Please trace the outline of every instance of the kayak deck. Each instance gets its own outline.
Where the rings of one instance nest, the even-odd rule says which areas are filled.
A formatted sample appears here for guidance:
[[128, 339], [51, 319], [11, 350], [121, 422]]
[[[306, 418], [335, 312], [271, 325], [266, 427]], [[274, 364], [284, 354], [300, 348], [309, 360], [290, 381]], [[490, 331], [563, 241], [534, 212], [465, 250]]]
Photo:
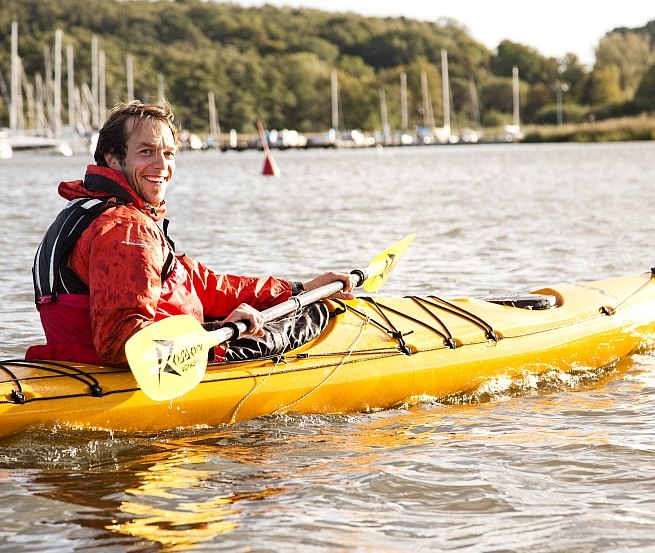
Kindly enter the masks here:
[[346, 302], [328, 302], [334, 314], [326, 330], [316, 340], [282, 356], [245, 362], [210, 364], [202, 382], [184, 396], [161, 403], [145, 397], [128, 369], [46, 361], [13, 360], [0, 362], [0, 437], [30, 426], [60, 424], [67, 426], [133, 432], [150, 432], [202, 425], [213, 426], [275, 413], [348, 413], [391, 408], [412, 397], [427, 396], [437, 399], [471, 391], [493, 377], [597, 367], [606, 366], [638, 349], [652, 347], [655, 336], [655, 286], [651, 273], [577, 285], [558, 286], [536, 291], [535, 298], [548, 298], [543, 309], [518, 307], [498, 301], [465, 297], [446, 300], [435, 296], [396, 298], [359, 298]]

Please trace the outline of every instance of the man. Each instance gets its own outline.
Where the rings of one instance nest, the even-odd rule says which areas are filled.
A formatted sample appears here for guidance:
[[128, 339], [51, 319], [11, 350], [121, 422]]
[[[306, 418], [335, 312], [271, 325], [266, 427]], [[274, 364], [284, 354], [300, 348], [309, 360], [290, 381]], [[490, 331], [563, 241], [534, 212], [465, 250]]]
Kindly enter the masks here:
[[[245, 321], [249, 326], [248, 334], [264, 337], [262, 310], [286, 300], [291, 296], [336, 280], [344, 281], [344, 290], [333, 297], [348, 299], [353, 298], [351, 281], [346, 273], [327, 272], [304, 284], [270, 277], [262, 278], [217, 274], [191, 258], [174, 254], [173, 243], [158, 225], [166, 213], [165, 193], [174, 175], [179, 134], [171, 107], [134, 101], [114, 107], [100, 132], [94, 157], [97, 164], [88, 166], [84, 181], [61, 182], [58, 193], [69, 202], [50, 227], [37, 251], [33, 269], [35, 297], [48, 344], [29, 347], [26, 359], [44, 359], [124, 366], [126, 362], [124, 345], [131, 336], [154, 321], [180, 314], [188, 314], [211, 327], [210, 320]], [[313, 337], [311, 331], [303, 340]]]

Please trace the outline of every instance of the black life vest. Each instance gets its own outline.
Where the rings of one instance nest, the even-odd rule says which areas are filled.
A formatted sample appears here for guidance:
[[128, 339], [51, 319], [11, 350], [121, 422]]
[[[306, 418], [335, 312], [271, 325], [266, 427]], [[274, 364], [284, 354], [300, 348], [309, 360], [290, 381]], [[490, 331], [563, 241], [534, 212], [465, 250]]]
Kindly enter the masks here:
[[[69, 258], [75, 245], [82, 234], [99, 215], [108, 209], [120, 205], [126, 205], [126, 201], [116, 198], [99, 199], [90, 197], [73, 199], [58, 215], [47, 231], [37, 250], [32, 271], [36, 304], [44, 297], [48, 297], [55, 302], [59, 293], [72, 294], [89, 294], [89, 288], [68, 265]], [[164, 235], [169, 245], [169, 252], [162, 273], [162, 282], [170, 274], [174, 260], [174, 245], [167, 235], [168, 220], [164, 220]]]

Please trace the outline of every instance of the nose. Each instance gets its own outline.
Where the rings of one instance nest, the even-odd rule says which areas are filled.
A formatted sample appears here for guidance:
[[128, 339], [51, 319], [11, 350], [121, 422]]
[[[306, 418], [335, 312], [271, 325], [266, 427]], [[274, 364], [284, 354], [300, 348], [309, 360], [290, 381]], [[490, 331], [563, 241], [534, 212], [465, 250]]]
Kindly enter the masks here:
[[163, 148], [157, 148], [154, 153], [153, 160], [154, 165], [158, 168], [166, 168], [167, 164], [165, 153]]

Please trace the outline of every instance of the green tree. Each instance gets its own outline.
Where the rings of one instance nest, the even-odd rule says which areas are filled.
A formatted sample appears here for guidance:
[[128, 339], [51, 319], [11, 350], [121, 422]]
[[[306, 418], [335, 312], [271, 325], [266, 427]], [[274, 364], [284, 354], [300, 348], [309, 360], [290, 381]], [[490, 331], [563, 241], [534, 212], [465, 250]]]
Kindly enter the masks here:
[[654, 59], [649, 37], [644, 33], [625, 31], [615, 31], [604, 36], [596, 49], [596, 61], [593, 72], [607, 70], [618, 70], [618, 84], [623, 101], [632, 99], [646, 71]]
[[541, 55], [533, 48], [509, 41], [504, 39], [498, 46], [496, 55], [492, 56], [490, 65], [493, 74], [499, 77], [506, 77], [512, 75], [512, 69], [514, 66], [518, 67], [521, 79], [531, 84], [538, 82], [552, 82], [556, 79], [558, 74], [556, 61], [552, 59], [548, 59]]
[[441, 90], [441, 78], [440, 69], [433, 63], [424, 57], [418, 57], [410, 64], [405, 69], [407, 79], [409, 127], [418, 126], [423, 126], [426, 124], [422, 88], [422, 82], [421, 75], [424, 71], [427, 77], [429, 93], [432, 106], [432, 110], [437, 120], [439, 120], [439, 116], [443, 111], [443, 104]]
[[425, 55], [426, 52], [424, 43], [420, 38], [410, 33], [392, 31], [390, 32], [373, 36], [362, 46], [362, 56], [366, 63], [378, 68], [388, 68], [409, 63], [414, 56], [419, 55]]
[[513, 86], [512, 79], [507, 77], [496, 77], [492, 79], [489, 79], [480, 87], [479, 94], [483, 120], [487, 111], [491, 112], [493, 111], [511, 114], [513, 110]]
[[373, 129], [379, 126], [379, 108], [377, 80], [374, 72], [371, 67], [366, 65], [361, 58], [345, 56], [341, 60], [338, 70], [339, 89], [342, 120], [345, 128], [356, 129]]
[[[640, 29], [617, 29], [599, 43], [597, 64], [591, 72], [571, 53], [560, 60], [545, 57], [530, 47], [504, 40], [493, 53], [472, 38], [464, 26], [454, 20], [418, 21], [405, 18], [380, 18], [267, 5], [255, 8], [204, 0], [0, 0], [0, 69], [6, 80], [10, 77], [11, 21], [19, 22], [19, 51], [28, 83], [33, 87], [37, 74], [46, 79], [45, 48], [52, 64], [55, 29], [64, 30], [64, 47], [74, 47], [75, 82], [87, 102], [92, 79], [91, 42], [95, 35], [106, 58], [106, 90], [108, 105], [126, 98], [126, 55], [133, 56], [136, 96], [147, 100], [157, 97], [159, 75], [163, 76], [166, 93], [186, 129], [202, 131], [207, 128], [207, 92], [215, 93], [221, 126], [251, 132], [257, 119], [265, 120], [268, 126], [296, 128], [307, 132], [323, 129], [331, 123], [330, 70], [338, 69], [341, 88], [341, 112], [347, 126], [371, 130], [380, 127], [380, 86], [385, 88], [389, 119], [394, 129], [400, 126], [400, 74], [407, 75], [409, 127], [425, 124], [421, 74], [427, 74], [433, 112], [438, 126], [442, 121], [441, 49], [447, 50], [454, 114], [460, 126], [473, 122], [470, 79], [476, 83], [483, 122], [491, 124], [511, 122], [512, 104], [511, 68], [518, 66], [521, 80], [521, 119], [527, 124], [554, 103], [553, 84], [558, 81], [569, 84], [565, 99], [578, 114], [579, 103], [600, 113], [623, 113], [648, 104], [649, 88], [645, 70], [653, 64], [651, 43], [655, 38], [655, 21]], [[6, 98], [0, 104], [0, 127], [8, 124]], [[64, 86], [62, 99], [66, 118], [67, 90]], [[638, 101], [627, 103], [639, 88]]]
[[646, 72], [636, 92], [634, 100], [642, 110], [655, 110], [655, 64], [652, 64]]
[[287, 57], [282, 67], [286, 88], [285, 92], [287, 97], [284, 109], [284, 115], [287, 126], [306, 132], [313, 131], [323, 128], [329, 128], [331, 121], [331, 100], [330, 81], [331, 67], [315, 54], [302, 52], [304, 53], [294, 53]]
[[543, 83], [539, 82], [527, 87], [526, 85], [527, 90], [524, 101], [522, 104], [521, 116], [524, 121], [535, 121], [539, 112], [547, 105], [553, 103], [553, 93], [552, 88]]
[[620, 82], [621, 80], [620, 71], [618, 67], [614, 65], [606, 65], [605, 67], [599, 68], [594, 68], [588, 83], [586, 94], [586, 99], [588, 103], [595, 106], [620, 103], [625, 99], [625, 95], [622, 90]]
[[588, 77], [588, 73], [576, 54], [568, 53], [561, 61], [559, 68], [560, 80], [569, 85], [569, 90], [567, 94], [568, 98], [577, 102], [581, 101], [583, 97], [585, 84]]

